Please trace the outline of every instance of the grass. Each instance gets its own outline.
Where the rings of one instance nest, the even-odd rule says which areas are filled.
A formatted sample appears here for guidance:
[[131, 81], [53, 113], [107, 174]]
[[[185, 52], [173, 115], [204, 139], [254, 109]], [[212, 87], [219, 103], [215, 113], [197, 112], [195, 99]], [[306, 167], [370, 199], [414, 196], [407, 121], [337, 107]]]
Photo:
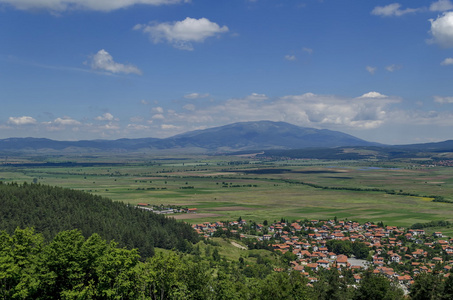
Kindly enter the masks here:
[[[296, 161], [261, 161], [230, 157], [200, 157], [160, 160], [150, 157], [132, 157], [119, 159], [102, 157], [103, 163], [125, 161], [119, 164], [84, 167], [57, 167], [15, 167], [0, 165], [0, 179], [5, 182], [32, 182], [35, 178], [39, 183], [66, 187], [86, 191], [127, 203], [135, 204], [141, 202], [158, 205], [167, 204], [198, 208], [199, 214], [192, 217], [187, 222], [197, 222], [223, 220], [235, 220], [240, 216], [244, 219], [258, 222], [284, 219], [330, 219], [335, 218], [362, 221], [384, 222], [389, 225], [408, 226], [433, 220], [448, 220], [453, 222], [453, 204], [431, 202], [429, 196], [441, 196], [453, 201], [453, 182], [452, 169], [445, 167], [427, 168], [404, 162], [381, 163], [377, 162], [304, 160]], [[384, 190], [416, 194], [421, 196], [394, 195], [387, 194]], [[377, 189], [381, 191], [336, 190], [331, 188], [346, 188]], [[301, 183], [316, 184], [330, 189], [315, 188]], [[92, 157], [85, 160], [96, 161]]]

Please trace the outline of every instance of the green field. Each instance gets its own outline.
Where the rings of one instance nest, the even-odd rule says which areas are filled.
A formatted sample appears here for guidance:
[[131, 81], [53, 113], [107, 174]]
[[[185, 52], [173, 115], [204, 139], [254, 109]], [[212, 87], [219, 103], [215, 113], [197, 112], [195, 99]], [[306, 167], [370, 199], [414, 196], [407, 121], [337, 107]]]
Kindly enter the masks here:
[[[0, 180], [6, 182], [36, 182], [82, 190], [132, 204], [142, 203], [172, 205], [197, 208], [198, 214], [182, 214], [173, 216], [193, 223], [205, 221], [243, 219], [261, 222], [265, 220], [272, 221], [283, 218], [291, 220], [304, 219], [323, 219], [334, 218], [378, 222], [382, 221], [387, 224], [404, 226], [436, 220], [448, 220], [453, 222], [453, 203], [432, 202], [431, 196], [440, 196], [453, 202], [453, 169], [448, 167], [431, 167], [409, 162], [326, 161], [318, 160], [285, 160], [273, 161], [242, 157], [201, 156], [195, 157], [159, 158], [139, 155], [133, 156], [99, 157], [46, 157], [16, 160], [9, 158], [9, 164], [0, 164]], [[39, 165], [39, 161], [55, 163]]]

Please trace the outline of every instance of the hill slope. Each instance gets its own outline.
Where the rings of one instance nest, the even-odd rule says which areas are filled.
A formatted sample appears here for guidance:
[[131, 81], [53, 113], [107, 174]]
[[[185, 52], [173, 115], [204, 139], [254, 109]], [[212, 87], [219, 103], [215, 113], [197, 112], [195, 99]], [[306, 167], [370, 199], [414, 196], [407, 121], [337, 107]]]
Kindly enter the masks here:
[[96, 232], [108, 240], [114, 240], [119, 243], [120, 247], [138, 248], [142, 257], [147, 257], [153, 255], [155, 247], [170, 249], [176, 248], [182, 250], [190, 243], [198, 241], [198, 237], [190, 225], [159, 215], [101, 197], [79, 191], [37, 184], [5, 184], [0, 181], [0, 231], [5, 230], [11, 235], [16, 228], [33, 227], [48, 240], [52, 239], [58, 232], [66, 230], [80, 229], [86, 238]]

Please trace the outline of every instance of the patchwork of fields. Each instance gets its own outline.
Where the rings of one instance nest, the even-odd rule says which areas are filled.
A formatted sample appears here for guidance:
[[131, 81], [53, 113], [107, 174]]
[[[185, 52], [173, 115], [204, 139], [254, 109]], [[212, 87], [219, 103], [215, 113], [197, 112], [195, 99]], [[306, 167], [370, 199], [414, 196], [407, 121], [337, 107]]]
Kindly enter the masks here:
[[287, 219], [329, 219], [334, 217], [359, 221], [383, 222], [390, 225], [405, 226], [437, 220], [453, 220], [453, 203], [432, 202], [433, 196], [440, 196], [453, 202], [453, 170], [449, 167], [425, 166], [409, 162], [382, 163], [378, 162], [348, 161], [296, 160], [273, 161], [239, 157], [202, 157], [157, 159], [149, 157], [123, 157], [119, 158], [72, 158], [73, 163], [55, 161], [51, 164], [37, 164], [29, 165], [23, 160], [18, 164], [13, 163], [0, 165], [0, 181], [35, 182], [82, 190], [134, 205], [138, 203], [160, 204], [196, 208], [199, 213], [172, 215], [177, 218], [193, 222], [236, 219], [240, 217], [257, 221]]

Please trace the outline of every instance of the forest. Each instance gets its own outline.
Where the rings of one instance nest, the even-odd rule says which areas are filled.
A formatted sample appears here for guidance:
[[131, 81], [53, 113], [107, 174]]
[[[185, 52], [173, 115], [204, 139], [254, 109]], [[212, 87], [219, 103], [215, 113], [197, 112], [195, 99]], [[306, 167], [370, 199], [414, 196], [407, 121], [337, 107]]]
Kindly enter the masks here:
[[177, 249], [183, 251], [190, 249], [199, 239], [197, 234], [193, 231], [190, 225], [161, 215], [151, 213], [120, 202], [115, 202], [106, 198], [80, 191], [46, 185], [25, 183], [21, 184], [13, 183], [7, 184], [0, 182], [0, 229], [12, 234], [16, 228], [32, 227], [48, 241], [55, 237], [60, 232], [66, 230], [79, 229], [84, 236], [88, 237], [96, 233], [109, 241], [115, 240], [120, 247], [125, 247], [129, 249], [137, 248], [140, 256], [146, 258], [154, 255], [154, 247], [166, 249]]

